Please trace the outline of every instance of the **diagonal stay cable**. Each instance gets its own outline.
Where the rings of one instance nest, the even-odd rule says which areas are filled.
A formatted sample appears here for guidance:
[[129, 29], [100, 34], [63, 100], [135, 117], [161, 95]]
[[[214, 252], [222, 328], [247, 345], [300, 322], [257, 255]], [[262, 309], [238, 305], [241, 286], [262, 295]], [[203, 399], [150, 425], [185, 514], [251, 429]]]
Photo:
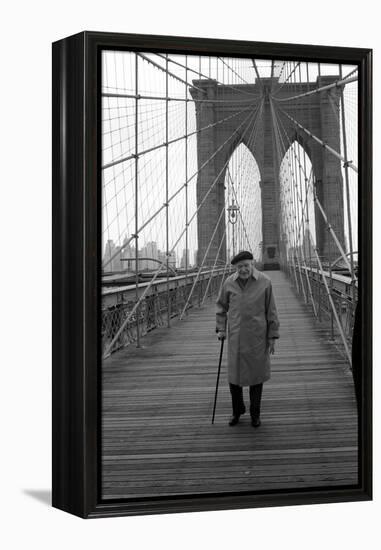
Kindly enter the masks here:
[[[316, 194], [316, 191], [314, 187], [314, 200], [317, 205], [326, 224], [327, 228], [334, 240], [344, 261], [346, 264], [353, 278], [357, 278], [356, 277], [352, 269], [347, 257], [339, 240], [334, 230], [329, 222], [328, 218]], [[287, 138], [290, 145], [288, 136], [286, 131], [282, 123], [279, 118], [279, 121], [282, 126], [283, 131]], [[307, 177], [304, 168], [300, 163], [300, 158], [299, 160], [299, 166], [303, 172], [305, 177]]]
[[180, 320], [182, 320], [192, 295], [195, 287], [197, 283], [203, 267], [207, 256], [214, 238], [221, 221], [222, 217], [225, 213], [225, 209], [222, 209], [220, 214], [215, 225], [213, 232], [211, 236], [207, 247], [205, 251], [204, 256], [193, 284], [190, 292], [187, 299], [182, 311], [179, 317]]
[[[246, 91], [229, 84], [226, 84], [222, 82], [217, 79], [213, 79], [216, 83], [221, 85], [222, 86], [227, 87], [244, 94], [252, 96], [256, 94], [254, 94]], [[208, 76], [204, 74], [199, 71], [197, 71], [188, 67], [188, 71], [192, 72], [198, 75], [199, 79], [202, 77], [207, 80], [210, 80], [210, 76]], [[183, 68], [186, 66], [170, 58], [167, 60], [171, 62], [174, 64]], [[218, 57], [217, 59], [219, 59], [226, 65], [222, 58]], [[156, 54], [157, 56], [162, 57], [164, 57], [160, 54]], [[189, 85], [191, 86], [189, 87], [193, 87], [197, 89], [196, 86]], [[239, 78], [243, 79], [236, 73]], [[248, 84], [245, 80], [244, 83]]]
[[[327, 294], [336, 323], [339, 330], [348, 360], [351, 366], [351, 358], [348, 346], [341, 322], [339, 318], [330, 292], [325, 273], [323, 269], [317, 248], [312, 235], [309, 231], [309, 237], [311, 240], [313, 245], [313, 249], [316, 257], [323, 280], [323, 281]], [[316, 192], [314, 194], [316, 197]]]
[[243, 82], [250, 85], [250, 83], [248, 82], [237, 73], [223, 58], [219, 57], [218, 57], [225, 66]]
[[310, 237], [312, 241], [312, 247], [314, 251], [319, 267], [320, 272], [322, 276], [323, 281], [326, 291], [337, 326], [342, 340], [347, 357], [350, 366], [352, 367], [352, 361], [351, 354], [349, 350], [348, 343], [340, 320], [329, 288], [326, 275], [322, 265], [318, 251], [312, 235], [310, 233]]
[[253, 65], [258, 81], [258, 83], [263, 93], [264, 87], [262, 81], [262, 79], [259, 73], [255, 58], [254, 60], [253, 58], [252, 61]]
[[[222, 174], [226, 168], [229, 162], [228, 158], [227, 160], [223, 165], [221, 169], [215, 178], [196, 210], [190, 219], [188, 225], [191, 223], [201, 208]], [[245, 134], [250, 126], [251, 121], [246, 127], [241, 137], [244, 138]], [[174, 246], [176, 246], [180, 240], [185, 231], [185, 228], [180, 235]], [[254, 124], [258, 114], [259, 109], [253, 114], [253, 118]]]
[[[106, 92], [101, 94], [103, 97], [114, 98], [137, 99], [142, 100], [163, 101], [167, 100], [171, 102], [183, 102], [206, 103], [226, 103], [231, 104], [248, 103], [252, 103], [254, 99], [261, 99], [257, 94], [250, 94], [251, 97], [247, 99], [204, 99], [176, 97], [170, 96], [167, 98], [164, 96], [157, 96], [129, 93], [131, 94], [110, 93]], [[233, 87], [230, 85], [224, 85], [222, 86], [229, 87]]]
[[[254, 125], [248, 140], [248, 146], [252, 148], [255, 144], [258, 136], [258, 131], [259, 125]], [[251, 252], [253, 252], [249, 238], [246, 229], [245, 223], [243, 219], [241, 208], [238, 211], [239, 213], [247, 241]], [[240, 204], [240, 202], [235, 191], [233, 179], [230, 172], [229, 165], [227, 169], [231, 184], [231, 188], [234, 194], [237, 204]], [[263, 102], [262, 102], [259, 115], [258, 119], [261, 119], [263, 112]]]
[[[188, 184], [192, 180], [210, 163], [219, 152], [233, 137], [244, 124], [248, 122], [248, 127], [255, 119], [261, 106], [258, 106], [254, 113], [245, 118], [243, 122], [235, 129], [225, 141], [198, 169], [191, 177], [187, 179], [183, 185], [168, 199], [168, 205]], [[115, 251], [110, 258], [105, 261], [102, 266], [104, 268], [125, 248], [126, 248], [131, 241], [137, 237], [134, 234], [122, 244], [120, 249]], [[163, 209], [167, 207], [167, 203], [164, 203], [143, 225], [139, 227], [138, 233], [140, 233]], [[213, 187], [217, 180], [217, 177], [213, 184], [206, 194], [200, 206], [201, 206]], [[188, 221], [191, 222], [194, 216]], [[196, 215], [198, 210], [197, 209], [194, 215]], [[245, 131], [247, 131], [247, 127]]]
[[[301, 215], [299, 222], [295, 239], [295, 249], [300, 248], [302, 259], [304, 266], [308, 288], [312, 304], [315, 318], [317, 314], [311, 286], [307, 271], [306, 261], [303, 247], [300, 243], [301, 233], [305, 228], [309, 231], [309, 222], [308, 217], [305, 221], [305, 214], [308, 208], [308, 191], [312, 181], [313, 172], [311, 168], [308, 184], [306, 188], [306, 194], [303, 206], [303, 200], [297, 184], [297, 179], [293, 167], [288, 163], [291, 170], [291, 180], [295, 182], [294, 188], [296, 191], [296, 195], [297, 203], [300, 203], [301, 213], [298, 207], [298, 219]], [[295, 164], [298, 163], [300, 180], [301, 180], [301, 171], [303, 171], [305, 180], [306, 182], [306, 173], [300, 162], [300, 149], [298, 149], [299, 155], [296, 155], [295, 151], [291, 146], [290, 140], [284, 128], [283, 129], [289, 147], [288, 151], [294, 151]], [[286, 149], [283, 139], [280, 132], [278, 121], [275, 114], [275, 110], [274, 109], [275, 124], [280, 138], [283, 144], [284, 149]]]
[[[217, 153], [233, 136], [242, 125], [248, 122], [247, 126], [242, 134], [242, 139], [250, 126], [251, 122], [255, 122], [261, 106], [257, 108], [251, 116], [246, 118], [237, 128], [232, 134], [200, 168], [169, 200], [172, 200], [191, 179], [200, 172], [200, 171]], [[203, 205], [207, 197], [213, 188], [228, 162], [228, 160], [217, 175], [214, 181], [202, 200], [199, 206], [189, 221], [187, 225], [188, 226], [195, 217], [200, 209]], [[120, 249], [118, 250], [105, 262], [103, 267], [105, 267], [137, 236], [133, 234], [130, 239], [124, 242]], [[139, 231], [157, 215], [167, 204], [164, 204], [139, 230]], [[187, 229], [186, 227], [180, 235], [175, 244], [174, 244], [170, 253], [171, 254]], [[154, 279], [152, 281], [156, 279], [157, 275], [161, 268], [159, 268], [158, 272], [154, 275]], [[251, 118], [250, 122], [247, 120]]]
[[[322, 275], [323, 281], [327, 294], [336, 323], [343, 343], [349, 364], [351, 365], [351, 357], [348, 346], [347, 342], [341, 322], [338, 316], [334, 302], [327, 282], [325, 273], [323, 270], [321, 262], [316, 245], [314, 241], [311, 233], [309, 231], [309, 237], [312, 241], [313, 245], [313, 249], [319, 266], [320, 271]], [[314, 199], [316, 196], [316, 191], [314, 188]], [[307, 276], [307, 282], [309, 279]]]
[[[168, 141], [169, 142], [164, 142], [152, 147], [139, 152], [137, 157], [140, 157], [144, 155], [182, 140], [202, 132], [225, 122], [247, 111], [251, 110], [251, 107], [249, 107], [231, 115], [192, 132], [187, 135], [183, 135]], [[113, 161], [109, 163], [102, 166], [102, 171], [116, 165], [126, 162], [135, 158], [136, 156], [135, 154], [131, 154], [127, 156]]]
[[335, 82], [331, 84], [317, 88], [307, 92], [283, 98], [277, 98], [273, 94], [273, 99], [278, 102], [285, 102], [311, 96], [318, 93], [336, 88], [340, 88], [350, 83], [358, 80], [358, 76], [354, 76], [354, 77], [342, 79]]
[[241, 210], [241, 206], [234, 188], [234, 183], [232, 177], [230, 173], [229, 166], [227, 170], [229, 177], [231, 181], [231, 188], [233, 192], [236, 202], [239, 207], [239, 212], [238, 210], [241, 219], [246, 239], [248, 243], [250, 250], [250, 252], [254, 252], [252, 250], [250, 241], [247, 232], [245, 222], [244, 222]]
[[286, 79], [279, 87], [273, 95], [277, 95], [283, 87], [288, 81], [295, 72], [298, 67], [300, 64], [300, 62], [297, 62], [294, 66], [293, 70], [290, 73]]
[[[105, 352], [105, 356], [109, 355], [113, 346], [138, 307], [147, 294], [157, 277], [165, 265], [163, 262], [154, 274], [154, 275], [149, 284], [127, 317], [124, 321], [111, 342]], [[199, 211], [207, 197], [219, 178], [229, 161], [228, 159], [215, 179], [209, 190], [204, 197], [202, 202], [199, 206], [187, 225], [189, 225]], [[171, 255], [180, 240], [186, 231], [186, 227], [182, 232], [177, 240], [174, 244], [168, 254]], [[189, 302], [189, 298], [192, 294], [195, 284], [193, 286], [180, 318], [181, 319]], [[216, 226], [217, 228], [224, 210], [222, 210]], [[206, 253], [200, 268], [201, 269], [205, 261]], [[258, 110], [253, 115], [254, 119], [256, 114], [258, 114]], [[211, 244], [213, 237], [212, 237], [209, 244], [209, 249]], [[249, 123], [245, 130], [245, 133], [249, 127]], [[199, 272], [197, 276], [199, 278]]]
[[[317, 205], [326, 224], [327, 228], [334, 240], [338, 248], [340, 253], [350, 272], [352, 273], [348, 260], [340, 242], [334, 230], [331, 225], [323, 208], [318, 198], [317, 197], [315, 188], [313, 188], [314, 196], [314, 201]], [[305, 179], [307, 176], [304, 168], [301, 164], [299, 159], [299, 168], [303, 171]], [[286, 136], [290, 145], [290, 143], [285, 128], [282, 126], [283, 131]], [[294, 151], [295, 160], [298, 160], [296, 157]]]
[[[254, 125], [247, 143], [249, 147], [253, 147], [256, 141], [258, 134], [258, 125]], [[241, 209], [238, 210], [243, 226], [245, 233], [246, 238], [249, 247], [252, 253], [251, 244], [249, 240], [242, 214]], [[241, 203], [238, 198], [234, 188], [233, 181], [230, 170], [228, 165], [227, 169], [230, 180], [232, 185], [230, 187], [234, 193], [237, 204]], [[263, 111], [263, 101], [262, 103], [258, 119], [259, 117], [260, 119]]]
[[274, 82], [272, 86], [270, 91], [270, 95], [273, 97], [274, 96], [276, 91], [280, 88], [282, 83], [280, 81], [282, 77], [283, 73], [284, 70], [288, 62], [284, 61], [281, 68], [280, 68], [278, 76], [276, 78], [276, 82], [274, 77]]
[[[296, 232], [296, 217], [294, 200], [291, 195], [290, 202], [293, 207], [293, 217], [290, 213], [290, 217], [293, 221], [291, 223], [291, 228], [288, 220], [289, 235], [293, 237], [292, 241], [293, 241], [294, 252], [298, 266], [298, 272], [296, 269], [294, 255], [292, 255], [292, 264], [294, 272], [294, 277], [298, 292], [299, 292], [299, 284], [297, 275], [297, 271], [299, 274], [301, 287], [304, 296], [306, 299], [306, 295], [302, 278], [301, 277], [300, 264], [299, 257], [297, 249]], [[274, 108], [273, 102], [270, 98], [270, 104], [272, 116], [272, 120], [276, 142], [279, 161], [279, 165], [281, 165], [282, 151], [282, 145], [283, 147], [283, 154], [287, 153], [286, 152], [286, 147], [280, 135], [279, 130], [277, 119]], [[294, 180], [294, 173], [288, 159], [288, 166], [290, 173], [290, 178], [292, 184]]]
[[197, 87], [190, 83], [186, 81], [180, 77], [169, 71], [164, 67], [154, 61], [145, 55], [141, 53], [137, 53], [137, 55], [158, 69], [167, 74], [176, 80], [177, 80], [183, 84], [185, 84], [190, 87], [192, 87], [203, 93], [206, 93], [206, 90]]
[[339, 153], [311, 132], [289, 115], [283, 110], [278, 107], [281, 113], [285, 116], [292, 122], [300, 129], [306, 133], [306, 134], [320, 145], [326, 150], [343, 162], [343, 167], [347, 166], [353, 169], [358, 174], [358, 168], [354, 165], [353, 161], [346, 161], [344, 157]]
[[204, 303], [207, 295], [213, 276], [217, 263], [222, 246], [226, 237], [227, 229], [226, 225], [225, 224], [225, 229], [218, 248], [214, 262], [213, 269], [212, 267], [212, 272], [210, 275], [208, 282], [203, 298], [201, 302], [201, 307]]

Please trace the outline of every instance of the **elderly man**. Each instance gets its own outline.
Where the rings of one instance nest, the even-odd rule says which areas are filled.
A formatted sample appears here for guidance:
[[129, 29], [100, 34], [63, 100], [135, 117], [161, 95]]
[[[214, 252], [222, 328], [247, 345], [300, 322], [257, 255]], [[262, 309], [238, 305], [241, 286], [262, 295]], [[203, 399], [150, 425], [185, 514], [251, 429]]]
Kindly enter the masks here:
[[225, 280], [216, 302], [217, 306], [216, 317], [216, 331], [220, 340], [226, 338], [226, 324], [228, 329], [228, 378], [232, 401], [233, 415], [229, 422], [230, 427], [236, 425], [239, 421], [240, 416], [246, 412], [243, 397], [242, 386], [249, 386], [251, 423], [253, 427], [258, 427], [260, 423], [260, 408], [263, 384], [270, 378], [270, 354], [274, 353], [275, 341], [279, 336], [278, 330], [279, 325], [271, 281], [267, 276], [255, 269], [253, 262], [253, 256], [250, 252], [242, 251], [232, 258], [231, 263], [236, 266], [236, 272]]

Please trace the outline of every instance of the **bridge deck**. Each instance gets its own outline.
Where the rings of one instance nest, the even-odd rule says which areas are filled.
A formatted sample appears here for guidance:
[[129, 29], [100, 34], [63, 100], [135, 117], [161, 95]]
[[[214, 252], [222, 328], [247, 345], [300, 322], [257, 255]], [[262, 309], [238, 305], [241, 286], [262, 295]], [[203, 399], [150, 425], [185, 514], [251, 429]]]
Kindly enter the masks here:
[[[145, 338], [141, 349], [130, 347], [113, 355], [104, 362], [103, 371], [102, 458], [103, 498], [116, 498], [155, 495], [315, 487], [357, 484], [357, 417], [352, 378], [336, 348], [327, 341], [322, 330], [290, 288], [289, 283], [281, 272], [270, 272], [281, 323], [281, 335], [272, 364], [272, 379], [264, 385], [262, 404], [262, 425], [257, 430], [251, 427], [249, 414], [243, 415], [238, 426], [230, 427], [226, 423], [230, 415], [230, 396], [227, 385], [225, 361], [222, 371], [215, 423], [211, 426], [211, 419], [220, 344], [215, 337], [214, 304], [210, 303], [201, 310], [194, 310], [183, 322], [175, 321], [170, 329], [162, 328], [154, 331]], [[246, 402], [249, 393], [245, 387]]]

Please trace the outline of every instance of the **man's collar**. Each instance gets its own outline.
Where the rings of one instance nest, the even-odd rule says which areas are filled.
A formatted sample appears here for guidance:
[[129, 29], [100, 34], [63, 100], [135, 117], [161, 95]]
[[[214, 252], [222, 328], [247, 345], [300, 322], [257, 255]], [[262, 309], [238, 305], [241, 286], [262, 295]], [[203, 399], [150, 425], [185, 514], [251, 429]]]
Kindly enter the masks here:
[[[256, 280], [257, 280], [259, 276], [259, 272], [254, 266], [253, 268], [253, 272], [250, 276]], [[239, 276], [238, 272], [236, 271], [233, 276], [233, 280], [236, 281]]]

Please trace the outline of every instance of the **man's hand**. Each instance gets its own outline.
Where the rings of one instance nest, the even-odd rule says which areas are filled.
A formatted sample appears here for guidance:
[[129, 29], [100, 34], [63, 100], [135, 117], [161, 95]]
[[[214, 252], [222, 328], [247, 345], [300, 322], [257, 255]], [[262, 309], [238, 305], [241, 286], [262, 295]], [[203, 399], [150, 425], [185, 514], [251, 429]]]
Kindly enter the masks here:
[[270, 355], [274, 354], [275, 350], [275, 339], [268, 339], [268, 345], [269, 353]]
[[218, 331], [217, 337], [218, 335], [218, 340], [224, 340], [226, 337], [226, 332], [224, 331]]

